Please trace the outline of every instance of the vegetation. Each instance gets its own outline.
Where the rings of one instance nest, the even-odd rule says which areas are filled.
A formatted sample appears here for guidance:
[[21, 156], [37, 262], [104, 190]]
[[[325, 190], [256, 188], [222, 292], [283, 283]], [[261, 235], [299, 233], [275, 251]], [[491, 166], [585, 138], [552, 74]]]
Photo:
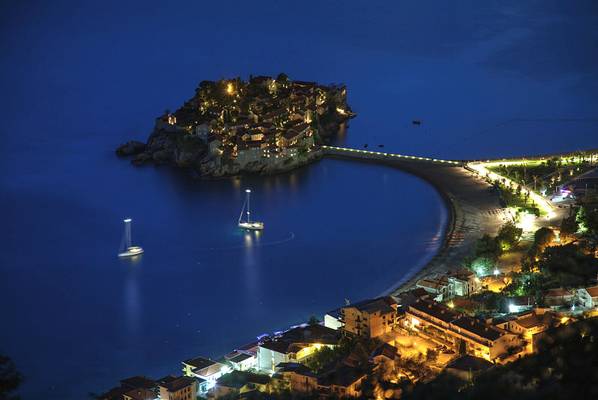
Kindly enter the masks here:
[[581, 154], [576, 157], [562, 158], [554, 158], [541, 162], [529, 162], [517, 165], [500, 165], [489, 169], [522, 185], [526, 185], [532, 188], [536, 191], [541, 191], [547, 193], [551, 193], [557, 190], [560, 185], [564, 184], [571, 179], [588, 171], [595, 167], [595, 163], [587, 155]]
[[488, 291], [482, 291], [484, 292], [477, 293], [470, 296], [471, 300], [478, 302], [483, 306], [481, 311], [490, 312], [502, 312], [506, 310], [506, 301], [503, 295], [499, 293]]
[[323, 347], [315, 352], [305, 363], [313, 372], [318, 373], [340, 362], [347, 357], [351, 358], [353, 362], [360, 366], [367, 366], [370, 355], [381, 343], [377, 340], [358, 337], [347, 337], [343, 336], [339, 341], [338, 346], [333, 349], [327, 347]]
[[0, 400], [16, 400], [20, 398], [13, 393], [18, 389], [22, 381], [22, 375], [17, 370], [12, 360], [8, 357], [0, 355]]
[[598, 236], [598, 205], [594, 205], [587, 206], [582, 206], [579, 208], [575, 217], [575, 221], [578, 227], [578, 232], [584, 235], [594, 238]]
[[535, 232], [534, 237], [534, 241], [529, 250], [528, 251], [528, 256], [530, 260], [534, 260], [543, 253], [547, 246], [555, 241], [556, 237], [553, 230], [549, 228], [543, 227]]
[[521, 238], [523, 231], [522, 229], [517, 227], [513, 222], [508, 222], [502, 226], [495, 240], [498, 244], [501, 250], [508, 250], [516, 246]]
[[500, 256], [505, 251], [515, 248], [518, 244], [522, 234], [522, 229], [518, 228], [512, 222], [508, 222], [500, 228], [498, 235], [493, 237], [487, 234], [481, 237], [476, 243], [473, 255], [466, 261], [466, 266], [473, 271], [479, 276], [483, 276], [490, 275], [496, 266], [496, 262]]

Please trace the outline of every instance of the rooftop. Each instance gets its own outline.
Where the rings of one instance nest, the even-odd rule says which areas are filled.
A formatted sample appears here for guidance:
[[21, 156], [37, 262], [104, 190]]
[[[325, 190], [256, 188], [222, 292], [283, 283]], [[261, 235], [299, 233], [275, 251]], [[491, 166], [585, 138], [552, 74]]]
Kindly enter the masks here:
[[121, 380], [120, 382], [122, 386], [127, 388], [134, 389], [139, 389], [143, 388], [148, 389], [154, 388], [156, 386], [156, 382], [153, 380], [144, 376], [134, 376]]
[[148, 389], [142, 388], [138, 389], [133, 389], [124, 393], [124, 397], [125, 395], [133, 400], [153, 400], [156, 398], [156, 394], [152, 391]]
[[424, 313], [440, 320], [444, 322], [449, 323], [453, 321], [458, 318], [461, 314], [456, 312], [441, 304], [431, 300], [419, 299], [413, 303], [409, 307], [409, 309], [414, 309], [422, 313]]
[[586, 288], [586, 290], [591, 297], [598, 297], [598, 286], [594, 286], [592, 287]]
[[452, 322], [453, 325], [458, 327], [464, 330], [474, 334], [482, 338], [490, 341], [494, 341], [501, 337], [503, 332], [497, 328], [491, 325], [485, 323], [473, 318], [464, 316]]
[[179, 377], [173, 377], [167, 381], [159, 385], [165, 388], [170, 392], [176, 392], [187, 387], [195, 384], [196, 380], [193, 378], [186, 376]]
[[273, 340], [265, 342], [259, 345], [261, 347], [281, 353], [285, 354], [291, 352], [296, 352], [306, 345], [318, 343], [323, 344], [336, 345], [338, 342], [339, 334], [336, 330], [317, 324], [294, 328], [285, 332], [279, 337]]
[[264, 385], [270, 382], [270, 376], [262, 374], [258, 374], [246, 371], [236, 371], [236, 370], [224, 375], [217, 380], [217, 385], [222, 386], [231, 387], [239, 389], [249, 383], [260, 384]]
[[241, 353], [237, 355], [228, 359], [230, 362], [235, 363], [239, 363], [248, 359], [252, 358], [253, 357], [249, 355], [244, 353]]
[[343, 365], [334, 370], [325, 374], [318, 378], [318, 384], [324, 386], [330, 386], [334, 385], [336, 386], [347, 387], [355, 383], [364, 377], [366, 374], [355, 368]]
[[183, 361], [183, 363], [191, 366], [197, 369], [202, 369], [208, 367], [212, 365], [217, 364], [217, 362], [208, 358], [200, 357], [197, 357]]
[[548, 289], [545, 294], [545, 297], [558, 297], [571, 296], [572, 292], [567, 289], [561, 288], [555, 288], [553, 289]]
[[394, 360], [398, 353], [398, 352], [397, 348], [387, 343], [384, 343], [373, 351], [371, 355], [371, 357], [383, 356], [392, 360]]
[[276, 367], [277, 372], [281, 373], [284, 372], [293, 372], [300, 375], [306, 376], [315, 377], [315, 375], [309, 368], [302, 364], [298, 363], [294, 363], [288, 362], [290, 363], [279, 363]]
[[361, 312], [372, 313], [379, 312], [383, 314], [395, 312], [394, 308], [391, 306], [397, 304], [395, 300], [389, 296], [365, 300], [342, 308], [355, 308]]
[[527, 329], [538, 326], [548, 326], [552, 318], [552, 314], [548, 312], [540, 315], [534, 312], [533, 312], [522, 315], [514, 321], [521, 326]]
[[448, 279], [447, 277], [444, 277], [440, 278], [425, 278], [418, 281], [417, 281], [416, 285], [423, 288], [429, 288], [435, 290], [440, 290], [448, 285]]

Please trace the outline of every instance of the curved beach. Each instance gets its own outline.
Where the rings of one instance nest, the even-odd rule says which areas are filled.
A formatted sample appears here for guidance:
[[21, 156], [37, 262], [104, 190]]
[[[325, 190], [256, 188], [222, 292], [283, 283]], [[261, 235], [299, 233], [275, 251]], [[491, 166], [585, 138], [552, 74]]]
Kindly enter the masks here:
[[471, 172], [459, 165], [444, 164], [373, 157], [367, 158], [360, 155], [349, 154], [327, 151], [327, 156], [361, 162], [382, 164], [397, 168], [414, 175], [426, 181], [434, 187], [445, 202], [448, 214], [447, 222], [445, 226], [443, 242], [438, 251], [422, 268], [405, 276], [393, 284], [383, 294], [396, 294], [414, 287], [416, 282], [427, 275], [441, 273], [456, 269], [460, 267], [464, 258], [469, 255], [477, 239], [484, 234], [496, 234], [503, 222], [502, 213], [497, 193], [492, 190], [491, 186]]

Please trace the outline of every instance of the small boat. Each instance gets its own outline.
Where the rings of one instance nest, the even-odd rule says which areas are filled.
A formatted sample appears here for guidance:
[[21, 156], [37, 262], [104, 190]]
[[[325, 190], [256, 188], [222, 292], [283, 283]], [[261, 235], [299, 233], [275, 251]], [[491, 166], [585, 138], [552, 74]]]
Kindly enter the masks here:
[[418, 125], [418, 126], [422, 124], [422, 121], [420, 120], [412, 120], [412, 124], [414, 125]]
[[125, 227], [123, 239], [123, 244], [121, 247], [121, 252], [117, 253], [119, 257], [131, 257], [139, 255], [144, 252], [143, 248], [139, 246], [133, 246], [131, 236], [131, 228], [132, 218], [127, 218], [123, 220]]
[[[249, 230], [263, 230], [264, 226], [264, 222], [255, 221], [251, 221], [250, 204], [250, 196], [251, 190], [246, 188], [246, 199], [244, 203], [239, 217], [238, 224], [239, 228]], [[244, 213], [247, 219], [243, 220]]]

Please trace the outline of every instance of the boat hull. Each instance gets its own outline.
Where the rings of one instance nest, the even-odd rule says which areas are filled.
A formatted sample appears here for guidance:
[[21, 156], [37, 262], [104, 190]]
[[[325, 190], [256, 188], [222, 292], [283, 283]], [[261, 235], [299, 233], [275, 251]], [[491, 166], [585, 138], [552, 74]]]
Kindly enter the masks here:
[[118, 257], [124, 258], [129, 257], [133, 257], [144, 253], [144, 249], [138, 246], [132, 246], [128, 248], [127, 249], [127, 250], [118, 254]]
[[264, 223], [262, 222], [239, 222], [238, 224], [239, 228], [247, 230], [263, 230], [264, 228]]

